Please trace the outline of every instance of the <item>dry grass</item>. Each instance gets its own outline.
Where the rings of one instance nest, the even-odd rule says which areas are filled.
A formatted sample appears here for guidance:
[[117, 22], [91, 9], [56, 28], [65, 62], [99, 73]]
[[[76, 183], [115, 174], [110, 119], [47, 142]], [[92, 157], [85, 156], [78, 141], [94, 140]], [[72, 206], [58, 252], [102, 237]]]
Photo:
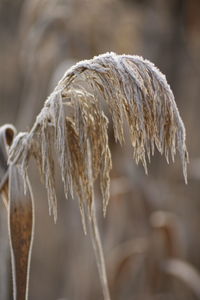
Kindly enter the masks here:
[[57, 216], [57, 206], [54, 169], [56, 161], [56, 155], [59, 162], [66, 198], [70, 192], [72, 197], [76, 196], [79, 200], [83, 226], [86, 232], [86, 214], [88, 217], [95, 251], [104, 295], [104, 299], [110, 299], [103, 253], [95, 214], [94, 191], [94, 185], [98, 181], [100, 186], [103, 202], [103, 211], [105, 215], [109, 199], [110, 175], [112, 164], [111, 155], [108, 140], [108, 118], [105, 114], [103, 108], [106, 103], [112, 119], [115, 139], [122, 145], [125, 141], [124, 131], [125, 123], [128, 124], [130, 141], [133, 147], [133, 157], [136, 163], [142, 163], [147, 174], [147, 158], [149, 162], [155, 148], [169, 160], [170, 156], [173, 162], [177, 149], [181, 159], [185, 181], [187, 183], [187, 167], [188, 157], [185, 142], [185, 130], [176, 105], [173, 94], [164, 76], [152, 63], [137, 56], [123, 55], [117, 55], [113, 53], [107, 53], [89, 60], [80, 62], [68, 70], [46, 102], [41, 112], [38, 116], [30, 132], [21, 133], [16, 137], [10, 150], [9, 163], [13, 165], [19, 165], [22, 173], [25, 189], [27, 189], [28, 179], [27, 169], [31, 156], [36, 159], [41, 175], [44, 180], [47, 189], [49, 204], [49, 212], [53, 214], [56, 222]]
[[50, 145], [54, 143], [56, 147], [66, 194], [70, 192], [72, 196], [75, 190], [80, 201], [81, 212], [83, 213], [83, 201], [87, 202], [89, 211], [91, 210], [91, 197], [93, 185], [99, 175], [105, 213], [109, 197], [109, 172], [111, 168], [111, 157], [108, 142], [107, 128], [108, 120], [102, 109], [101, 100], [105, 101], [112, 117], [115, 139], [122, 144], [124, 140], [124, 122], [127, 121], [130, 129], [130, 137], [133, 148], [133, 156], [136, 162], [141, 161], [147, 174], [147, 168], [146, 155], [150, 162], [150, 156], [154, 154], [155, 145], [161, 154], [164, 154], [168, 162], [170, 153], [173, 161], [177, 148], [181, 158], [185, 180], [187, 183], [187, 166], [188, 158], [185, 143], [185, 130], [170, 88], [164, 76], [150, 62], [134, 56], [118, 56], [112, 53], [100, 56], [90, 60], [81, 62], [70, 69], [66, 73], [46, 102], [30, 132], [20, 133], [15, 139], [10, 151], [10, 163], [20, 164], [23, 170], [25, 183], [27, 172], [28, 162], [31, 155], [35, 157], [41, 172], [44, 177], [49, 197], [50, 214], [52, 209], [56, 221], [56, 199], [54, 185], [54, 159]]

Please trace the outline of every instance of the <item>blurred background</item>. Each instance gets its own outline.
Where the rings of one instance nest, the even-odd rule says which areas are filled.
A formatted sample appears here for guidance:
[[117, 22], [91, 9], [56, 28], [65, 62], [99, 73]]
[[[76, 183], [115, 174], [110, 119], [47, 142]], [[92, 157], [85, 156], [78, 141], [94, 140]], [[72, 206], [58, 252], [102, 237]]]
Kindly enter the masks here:
[[[175, 164], [167, 165], [166, 160], [156, 153], [149, 167], [149, 175], [145, 176], [142, 166], [135, 166], [129, 145], [121, 147], [113, 142], [113, 136], [109, 137], [113, 159], [113, 167], [111, 177], [111, 197], [106, 218], [102, 217], [101, 200], [97, 197], [99, 222], [105, 255], [112, 298], [116, 300], [169, 300], [200, 299], [200, 134], [200, 107], [199, 103], [200, 87], [200, 0], [14, 0], [0, 0], [0, 124], [13, 123], [20, 132], [30, 129], [45, 100], [65, 71], [76, 62], [109, 51], [141, 55], [155, 63], [166, 76], [171, 87], [186, 127], [188, 148], [190, 157], [189, 174], [189, 185], [184, 184], [180, 162], [178, 156]], [[48, 216], [48, 207], [45, 189], [40, 183], [38, 174], [32, 165], [31, 177], [35, 201], [35, 231], [30, 278], [30, 299], [67, 300], [98, 300], [103, 299], [93, 251], [89, 236], [84, 236], [77, 202], [63, 197], [62, 183], [58, 189], [58, 221], [55, 226], [53, 219]], [[0, 210], [0, 300], [12, 300], [10, 260], [8, 245], [6, 211], [1, 202]]]

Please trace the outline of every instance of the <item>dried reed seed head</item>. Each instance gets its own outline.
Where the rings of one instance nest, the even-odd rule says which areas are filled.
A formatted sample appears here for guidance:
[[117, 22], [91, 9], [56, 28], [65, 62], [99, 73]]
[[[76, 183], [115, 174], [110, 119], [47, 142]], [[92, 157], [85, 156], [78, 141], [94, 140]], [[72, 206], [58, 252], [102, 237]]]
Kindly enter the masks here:
[[30, 132], [18, 135], [15, 140], [10, 152], [10, 162], [20, 164], [26, 177], [26, 171], [30, 156], [34, 155], [45, 180], [48, 193], [50, 213], [52, 209], [56, 218], [56, 201], [54, 171], [54, 159], [52, 147], [56, 148], [66, 195], [75, 191], [79, 200], [82, 217], [84, 221], [84, 203], [87, 203], [88, 210], [90, 215], [93, 198], [94, 183], [99, 177], [103, 200], [104, 214], [109, 200], [109, 186], [110, 180], [109, 173], [112, 166], [107, 132], [108, 120], [103, 111], [102, 101], [106, 103], [112, 118], [115, 139], [123, 145], [124, 139], [124, 122], [128, 122], [131, 142], [133, 146], [133, 156], [136, 162], [141, 161], [147, 174], [146, 156], [150, 162], [150, 155], [154, 155], [154, 146], [169, 160], [170, 153], [173, 161], [177, 149], [181, 158], [185, 180], [187, 182], [187, 167], [188, 157], [185, 142], [185, 129], [177, 108], [172, 91], [167, 83], [165, 76], [150, 62], [138, 56], [120, 55], [113, 53], [106, 53], [90, 60], [82, 61], [68, 70], [46, 102]]

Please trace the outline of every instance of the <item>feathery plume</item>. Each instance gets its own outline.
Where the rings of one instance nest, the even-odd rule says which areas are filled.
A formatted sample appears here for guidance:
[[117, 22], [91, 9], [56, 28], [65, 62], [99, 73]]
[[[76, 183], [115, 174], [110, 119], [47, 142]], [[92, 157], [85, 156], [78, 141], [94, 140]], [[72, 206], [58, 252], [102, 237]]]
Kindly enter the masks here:
[[[165, 76], [150, 62], [138, 56], [120, 55], [113, 53], [107, 53], [88, 60], [82, 61], [68, 70], [46, 102], [34, 125], [29, 133], [20, 133], [15, 139], [10, 151], [10, 163], [20, 164], [23, 171], [25, 182], [28, 163], [30, 156], [34, 156], [43, 175], [48, 193], [50, 214], [52, 210], [56, 220], [56, 196], [55, 191], [53, 146], [56, 150], [59, 161], [66, 197], [69, 191], [73, 197], [75, 191], [79, 200], [82, 217], [84, 214], [84, 208], [83, 201], [86, 201], [90, 213], [91, 209], [91, 193], [95, 182], [99, 177], [103, 201], [103, 209], [105, 213], [109, 198], [109, 175], [112, 165], [107, 133], [108, 119], [102, 108], [102, 102], [105, 100], [112, 118], [115, 138], [121, 145], [124, 141], [124, 122], [128, 121], [131, 142], [133, 147], [133, 156], [137, 164], [141, 161], [147, 174], [147, 162], [154, 153], [155, 145], [168, 161], [170, 153], [173, 161], [177, 149], [181, 159], [185, 181], [187, 182], [187, 167], [188, 157], [185, 142], [185, 129], [177, 108], [172, 91], [167, 83]], [[91, 154], [92, 179], [90, 178], [87, 159], [88, 155], [88, 140]]]
[[57, 205], [54, 173], [55, 151], [59, 162], [66, 198], [70, 192], [72, 198], [76, 194], [80, 204], [80, 209], [84, 230], [86, 231], [85, 213], [89, 218], [91, 233], [105, 300], [110, 299], [103, 253], [95, 214], [94, 197], [94, 184], [99, 181], [103, 202], [103, 211], [105, 215], [109, 199], [110, 173], [112, 166], [111, 155], [108, 142], [108, 118], [105, 114], [103, 108], [106, 104], [112, 120], [115, 139], [122, 145], [125, 139], [124, 132], [125, 123], [128, 124], [130, 140], [133, 147], [133, 157], [137, 164], [141, 161], [147, 174], [147, 163], [153, 154], [155, 146], [160, 153], [165, 155], [168, 162], [170, 155], [173, 162], [177, 149], [181, 159], [184, 177], [187, 183], [187, 170], [188, 156], [185, 141], [185, 129], [175, 102], [173, 94], [163, 74], [150, 62], [141, 57], [128, 55], [117, 55], [113, 53], [106, 53], [89, 60], [81, 61], [67, 71], [45, 103], [30, 132], [21, 133], [15, 138], [10, 150], [9, 163], [20, 165], [25, 187], [28, 183], [27, 171], [29, 159], [32, 155], [36, 160], [47, 189], [50, 215], [53, 211], [55, 222], [57, 217]]

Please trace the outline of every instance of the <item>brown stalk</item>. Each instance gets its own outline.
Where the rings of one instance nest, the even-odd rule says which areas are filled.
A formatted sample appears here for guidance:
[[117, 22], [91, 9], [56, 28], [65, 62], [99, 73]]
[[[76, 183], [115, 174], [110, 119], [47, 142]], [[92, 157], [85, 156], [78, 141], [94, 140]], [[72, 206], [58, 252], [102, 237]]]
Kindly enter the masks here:
[[12, 125], [5, 125], [0, 128], [0, 191], [5, 205], [8, 212], [8, 224], [9, 230], [12, 261], [13, 285], [14, 300], [25, 300], [28, 296], [28, 286], [29, 272], [31, 248], [33, 233], [33, 204], [30, 186], [28, 183], [26, 195], [24, 192], [24, 185], [19, 167], [14, 165], [10, 166], [7, 163], [8, 153], [7, 155], [8, 149], [12, 144], [16, 130]]
[[12, 267], [13, 275], [14, 300], [24, 300], [28, 299], [28, 289], [29, 273], [31, 252], [33, 235], [34, 218], [33, 217], [33, 199], [30, 186], [28, 183], [26, 193], [25, 195], [24, 191], [24, 187], [22, 177], [20, 173], [20, 167], [15, 165], [10, 167], [9, 176], [9, 187], [10, 185], [9, 194], [9, 229], [11, 248]]

